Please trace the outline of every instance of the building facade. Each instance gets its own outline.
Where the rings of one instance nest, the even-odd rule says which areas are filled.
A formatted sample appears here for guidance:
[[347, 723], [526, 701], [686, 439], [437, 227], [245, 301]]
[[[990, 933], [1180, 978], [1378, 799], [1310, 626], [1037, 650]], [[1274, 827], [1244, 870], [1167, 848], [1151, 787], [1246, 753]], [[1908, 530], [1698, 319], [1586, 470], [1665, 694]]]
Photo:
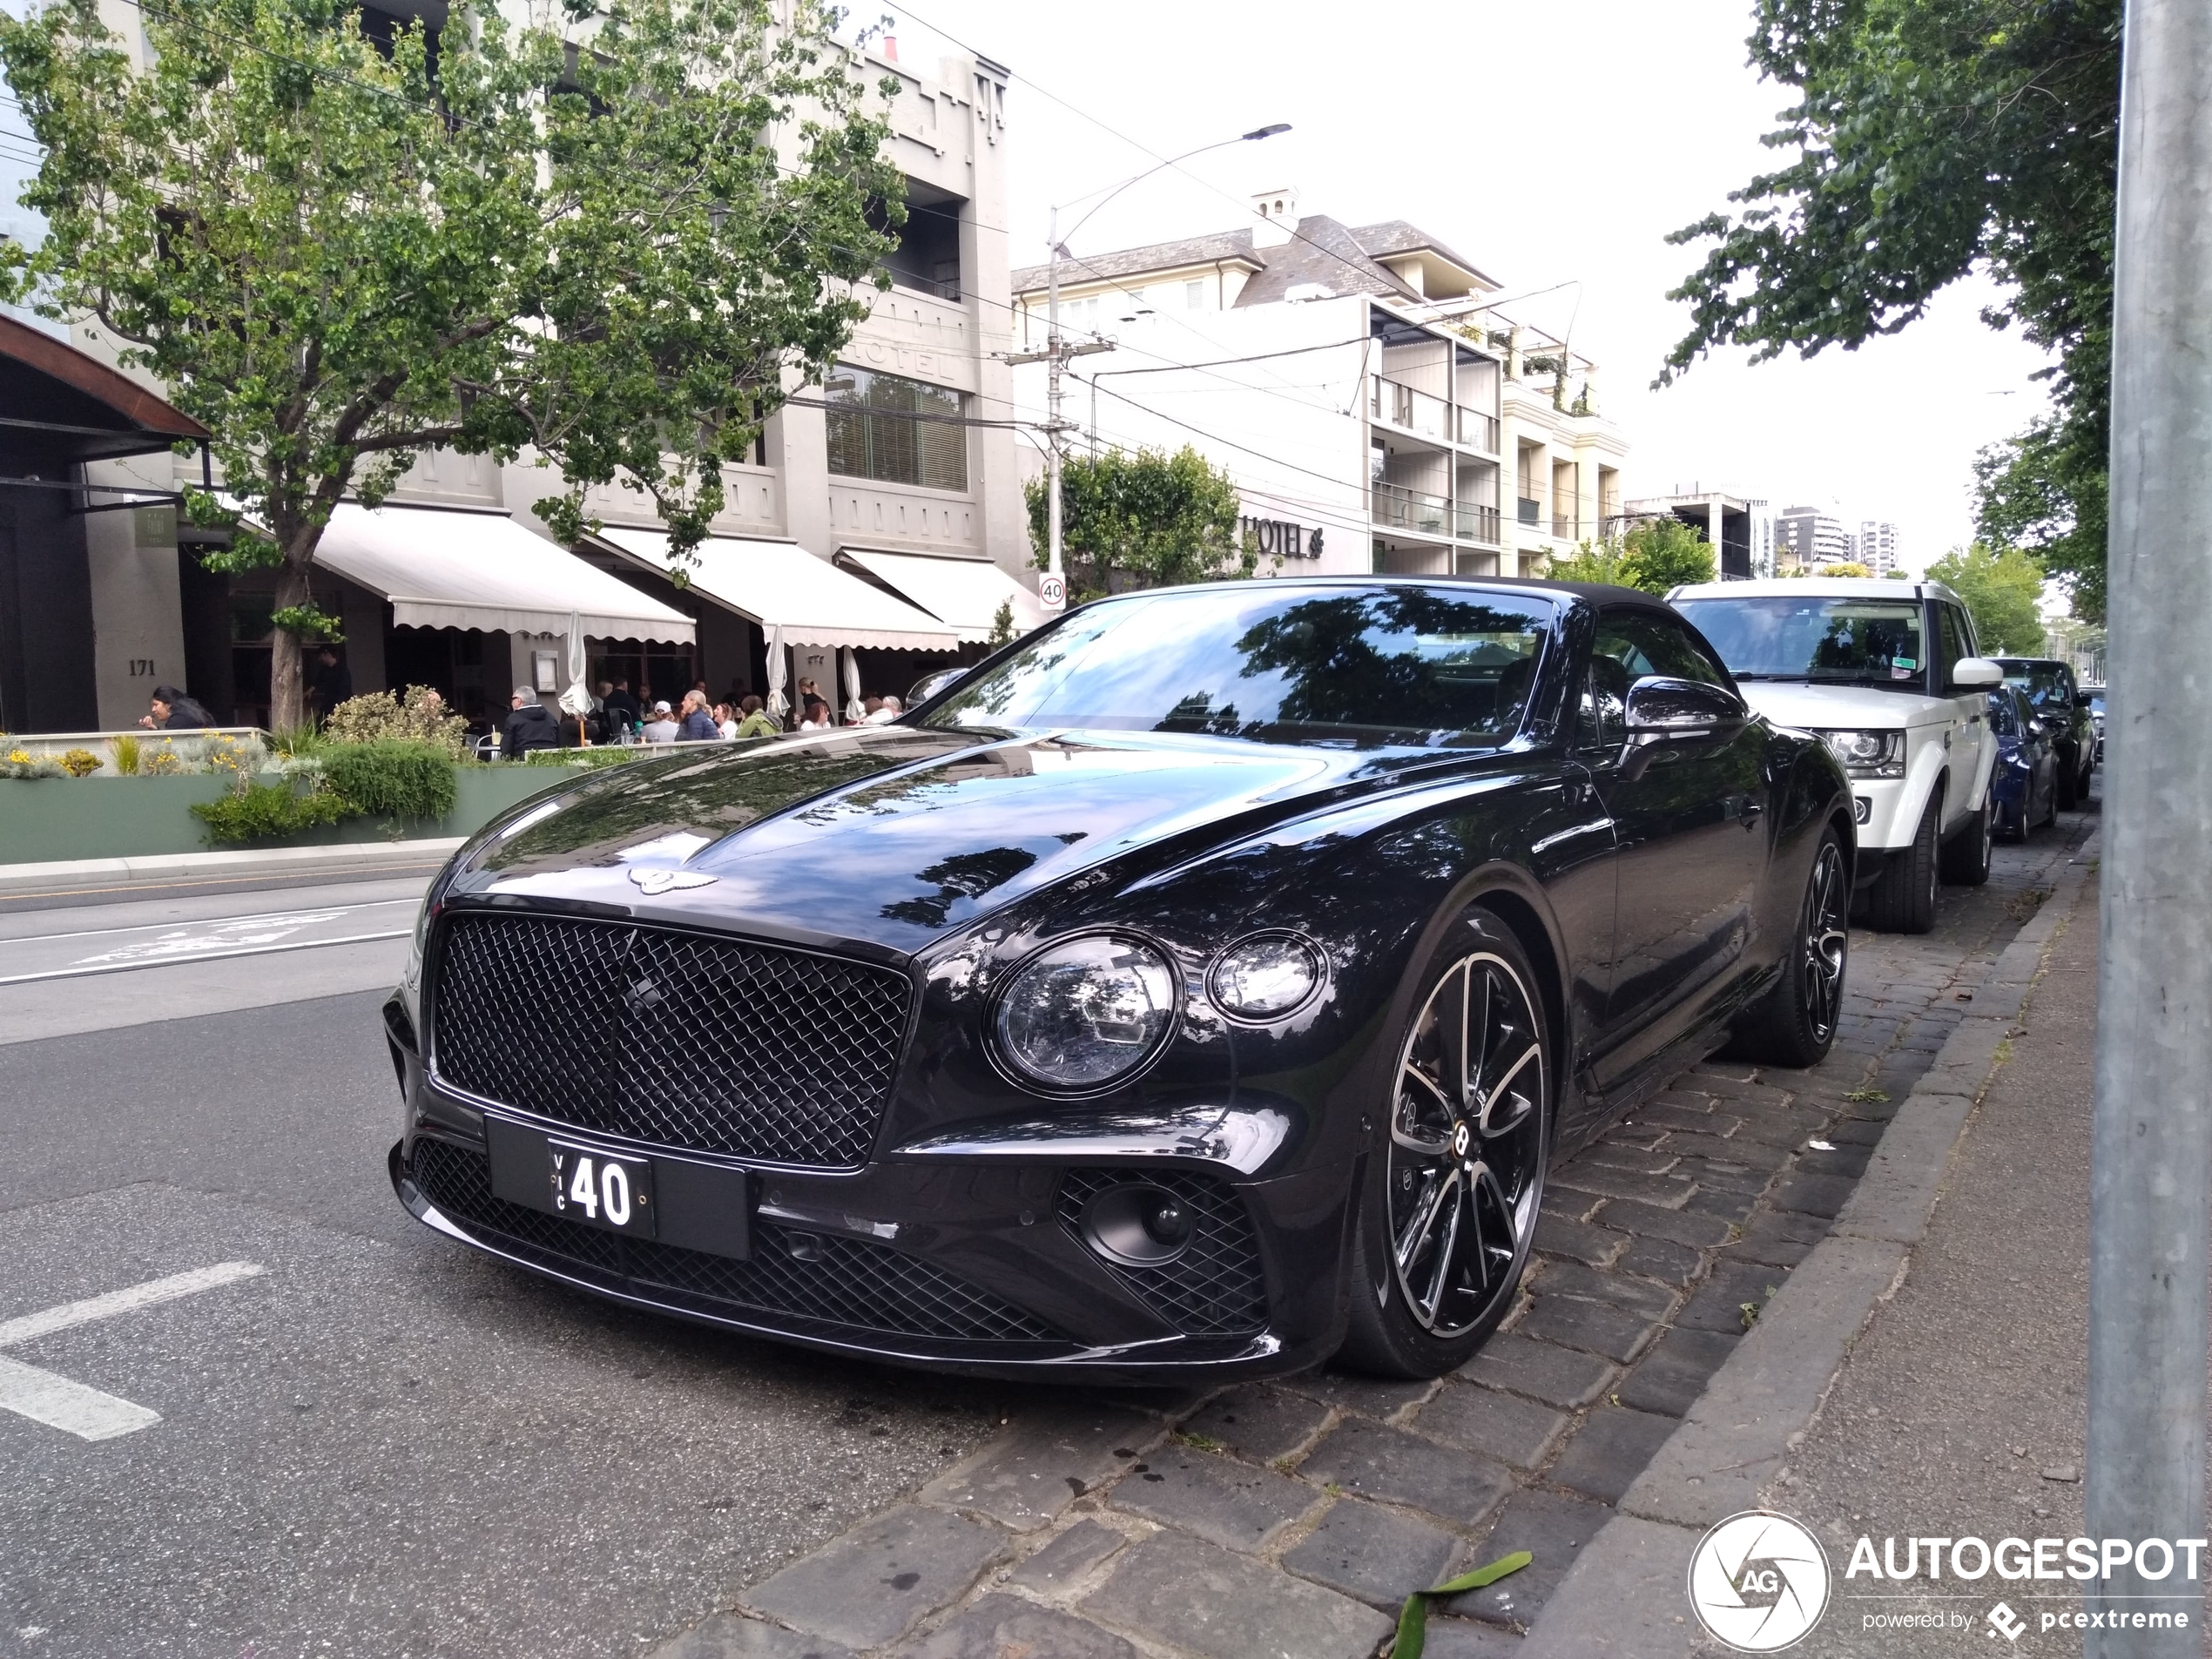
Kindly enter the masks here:
[[[473, 717], [502, 712], [513, 686], [540, 683], [545, 658], [567, 664], [565, 623], [475, 578], [495, 570], [567, 594], [585, 622], [590, 671], [671, 699], [701, 679], [715, 695], [765, 690], [771, 640], [784, 642], [787, 684], [805, 676], [833, 689], [857, 665], [867, 691], [907, 691], [917, 662], [932, 667], [981, 650], [981, 629], [927, 613], [881, 574], [914, 558], [972, 568], [909, 584], [912, 589], [1029, 602], [1006, 573], [1028, 573], [1029, 554], [1014, 433], [983, 421], [1009, 406], [1005, 69], [979, 57], [947, 57], [927, 68], [903, 64], [887, 38], [857, 56], [871, 82], [892, 81], [888, 158], [906, 178], [909, 219], [885, 265], [889, 287], [861, 290], [872, 308], [824, 386], [791, 386], [792, 400], [770, 417], [749, 463], [725, 469], [726, 509], [711, 527], [717, 540], [761, 550], [742, 603], [685, 590], [602, 536], [556, 552], [590, 574], [536, 563], [551, 536], [531, 506], [563, 486], [527, 454], [511, 465], [440, 451], [423, 455], [376, 516], [341, 507], [319, 554], [316, 603], [344, 621], [343, 667], [354, 691], [428, 683]], [[200, 461], [160, 453], [85, 462], [80, 476], [107, 501], [147, 503], [82, 519], [88, 627], [70, 646], [91, 669], [64, 728], [118, 729], [137, 720], [152, 683], [181, 684], [225, 724], [267, 720], [273, 574], [207, 571], [200, 534], [177, 523], [176, 491], [201, 481]], [[648, 497], [617, 486], [590, 492], [587, 506], [610, 529], [658, 529]], [[804, 551], [873, 627], [839, 628], [812, 571], [791, 577], [790, 550]], [[112, 366], [113, 351], [84, 328], [68, 332], [80, 351]], [[591, 578], [613, 581], [644, 603], [612, 603]], [[136, 36], [139, 14], [118, 7], [110, 25]], [[879, 600], [900, 607], [905, 625], [888, 626]]]
[[[1077, 358], [1066, 381], [1062, 418], [1080, 428], [1068, 441], [1074, 450], [1194, 448], [1235, 482], [1265, 571], [1528, 574], [1588, 538], [1621, 509], [1622, 434], [1596, 412], [1595, 368], [1557, 341], [1498, 316], [1486, 302], [1499, 285], [1440, 241], [1404, 220], [1356, 226], [1300, 211], [1295, 191], [1257, 194], [1252, 228], [1061, 260], [1059, 277], [1062, 337], [1108, 347]], [[1013, 273], [1018, 351], [1040, 352], [1049, 339], [1049, 266]], [[1015, 370], [1016, 417], [1041, 422], [1047, 415], [1047, 366], [1031, 362]]]
[[1786, 569], [1811, 569], [1821, 564], [1851, 561], [1855, 551], [1853, 538], [1838, 519], [1811, 505], [1796, 505], [1784, 508], [1775, 519], [1774, 544], [1777, 563]]
[[1776, 571], [1777, 523], [1767, 500], [1738, 496], [1692, 484], [1665, 496], [1629, 500], [1618, 524], [1608, 525], [1608, 536], [1622, 534], [1638, 522], [1669, 516], [1696, 529], [1714, 550], [1716, 575], [1722, 581], [1770, 577]]
[[1885, 577], [1896, 573], [1899, 570], [1898, 527], [1892, 522], [1866, 520], [1861, 523], [1856, 539], [1856, 556], [1858, 562], [1866, 565], [1872, 575]]

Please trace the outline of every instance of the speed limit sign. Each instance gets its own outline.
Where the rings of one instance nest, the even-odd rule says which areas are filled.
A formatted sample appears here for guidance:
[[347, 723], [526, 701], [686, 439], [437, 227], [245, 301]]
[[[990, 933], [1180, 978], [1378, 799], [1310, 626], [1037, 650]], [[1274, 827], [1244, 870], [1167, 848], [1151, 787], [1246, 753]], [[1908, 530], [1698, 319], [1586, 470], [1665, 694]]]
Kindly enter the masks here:
[[1042, 577], [1039, 587], [1039, 597], [1042, 607], [1049, 610], [1056, 611], [1064, 609], [1066, 603], [1066, 587], [1064, 577], [1048, 573]]

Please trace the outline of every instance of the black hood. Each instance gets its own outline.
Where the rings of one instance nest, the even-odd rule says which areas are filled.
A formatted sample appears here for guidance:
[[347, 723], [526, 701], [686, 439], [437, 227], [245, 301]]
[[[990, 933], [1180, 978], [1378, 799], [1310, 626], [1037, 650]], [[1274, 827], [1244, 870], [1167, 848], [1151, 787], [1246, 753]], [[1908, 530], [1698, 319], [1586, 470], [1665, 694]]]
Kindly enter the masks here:
[[892, 726], [844, 732], [806, 741], [779, 739], [622, 766], [556, 799], [528, 807], [469, 853], [448, 891], [455, 895], [548, 900], [728, 926], [770, 936], [863, 941], [907, 953], [1025, 894], [1135, 849], [1246, 833], [1379, 768], [1374, 754], [1146, 733], [1027, 734]]

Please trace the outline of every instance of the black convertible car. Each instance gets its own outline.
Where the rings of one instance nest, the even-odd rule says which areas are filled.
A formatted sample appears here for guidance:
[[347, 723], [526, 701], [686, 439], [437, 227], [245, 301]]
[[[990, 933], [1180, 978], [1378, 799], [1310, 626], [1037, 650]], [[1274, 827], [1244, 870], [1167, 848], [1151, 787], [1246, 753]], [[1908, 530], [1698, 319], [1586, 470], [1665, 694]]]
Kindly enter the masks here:
[[1707, 643], [1666, 604], [1631, 591], [1522, 582], [1309, 577], [1149, 591], [1085, 605], [986, 661], [896, 724], [613, 767], [519, 809], [470, 841], [430, 888], [405, 981], [385, 1009], [405, 1110], [390, 1175], [411, 1213], [455, 1240], [625, 1302], [832, 1350], [1003, 1373], [1094, 1379], [1291, 1370], [1335, 1356], [1385, 1374], [1432, 1375], [1464, 1362], [1511, 1305], [1553, 1161], [1679, 1069], [1730, 1041], [1781, 1064], [1810, 1064], [1832, 1041], [1842, 988], [1854, 834], [1849, 788], [1824, 744], [1752, 716]]

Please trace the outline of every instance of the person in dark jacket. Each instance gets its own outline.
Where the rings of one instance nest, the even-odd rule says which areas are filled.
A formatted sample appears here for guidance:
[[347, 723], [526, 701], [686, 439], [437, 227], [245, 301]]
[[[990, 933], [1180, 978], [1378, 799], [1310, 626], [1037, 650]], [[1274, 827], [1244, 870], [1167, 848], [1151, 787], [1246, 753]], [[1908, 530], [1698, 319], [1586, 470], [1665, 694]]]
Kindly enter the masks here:
[[613, 690], [604, 696], [604, 711], [610, 725], [617, 721], [632, 730], [641, 723], [643, 709], [638, 698], [632, 691], [626, 678], [618, 678], [613, 682]]
[[310, 676], [310, 693], [317, 715], [326, 721], [339, 705], [351, 698], [353, 689], [349, 669], [332, 644], [325, 644], [319, 648]]
[[150, 713], [137, 723], [143, 728], [159, 730], [203, 730], [212, 728], [217, 724], [204, 706], [177, 687], [158, 685], [150, 696]]
[[688, 741], [718, 740], [722, 735], [718, 725], [706, 705], [705, 693], [695, 688], [685, 694], [683, 705], [683, 715], [678, 726], [678, 740]]
[[520, 760], [527, 752], [560, 747], [560, 737], [555, 717], [543, 704], [533, 689], [525, 685], [516, 686], [510, 703], [511, 711], [502, 727], [502, 755], [508, 760]]

